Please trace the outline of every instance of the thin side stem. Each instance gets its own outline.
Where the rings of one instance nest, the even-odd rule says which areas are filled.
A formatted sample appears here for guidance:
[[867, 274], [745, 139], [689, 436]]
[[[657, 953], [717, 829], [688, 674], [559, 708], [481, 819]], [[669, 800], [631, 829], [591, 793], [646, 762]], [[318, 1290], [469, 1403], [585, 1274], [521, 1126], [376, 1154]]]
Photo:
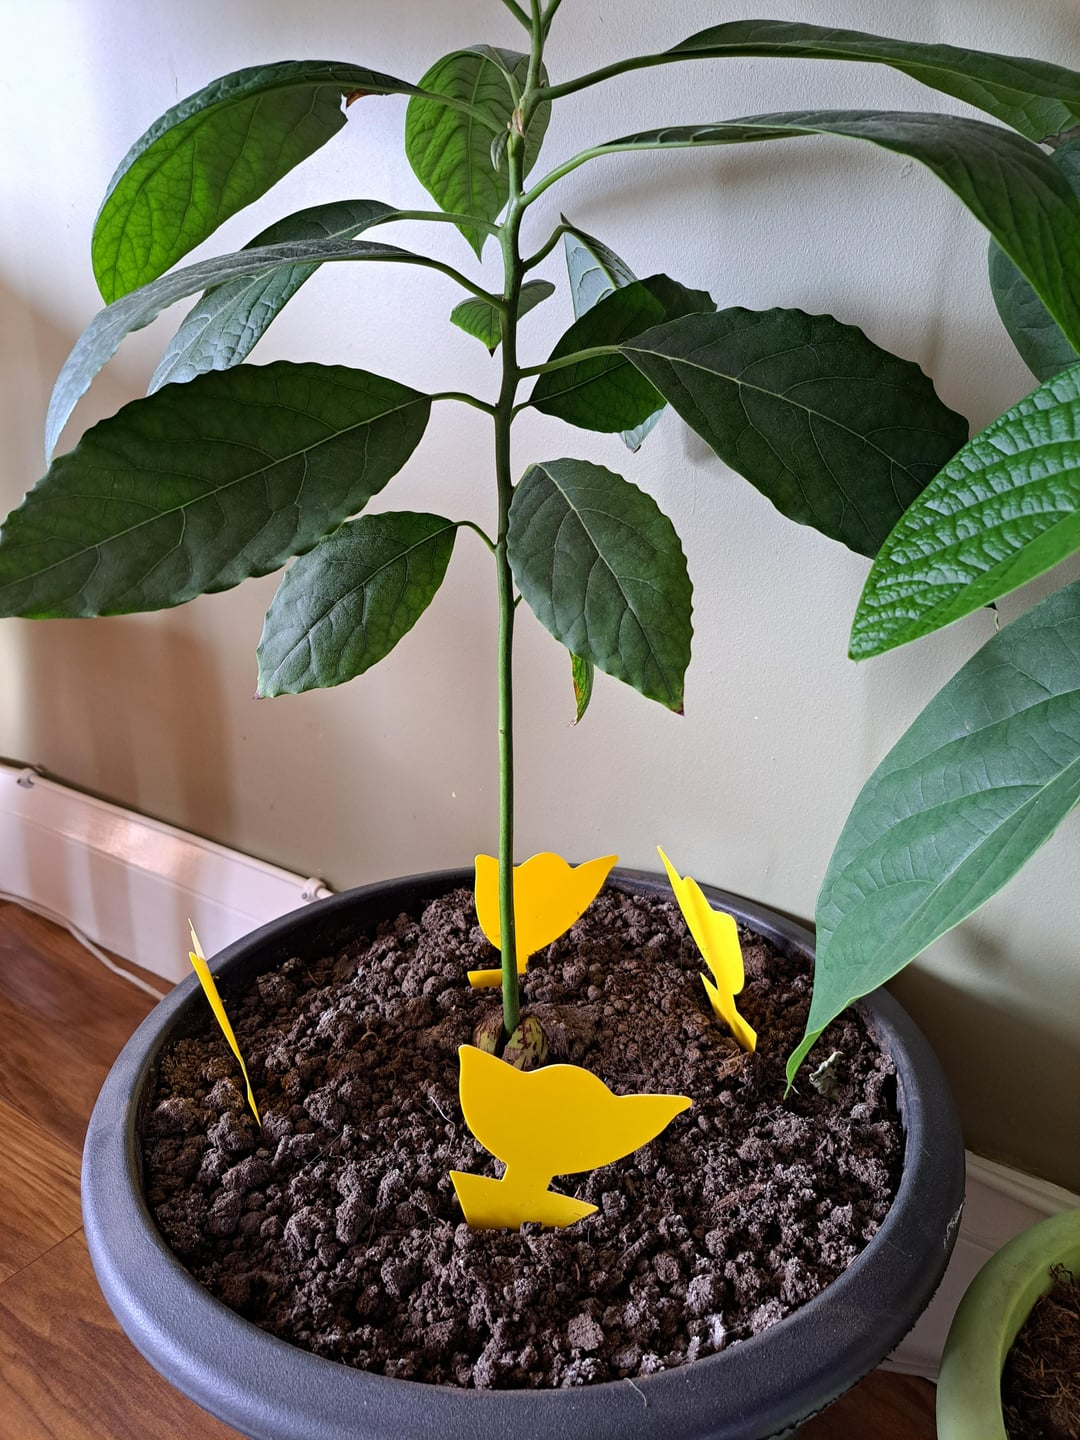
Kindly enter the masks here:
[[502, 0], [503, 4], [526, 29], [530, 29], [531, 24], [529, 16], [525, 12], [516, 2], [516, 0]]
[[653, 54], [625, 59], [568, 81], [543, 87], [538, 96], [538, 100], [548, 101], [578, 92], [612, 78], [644, 68], [650, 68], [671, 63], [712, 57], [690, 53], [661, 52]]
[[466, 520], [457, 522], [461, 528], [467, 528], [473, 531], [481, 540], [490, 552], [494, 554], [496, 550], [496, 542], [478, 525], [474, 522]]
[[430, 396], [431, 401], [445, 400], [457, 402], [468, 405], [490, 415], [494, 416], [496, 412], [495, 406], [477, 397], [465, 392], [444, 391], [435, 393]]
[[622, 354], [621, 347], [613, 343], [584, 349], [537, 365], [522, 367], [519, 372], [521, 376], [539, 375], [566, 368], [591, 359]]
[[563, 235], [572, 228], [563, 222], [557, 226], [544, 244], [534, 254], [523, 261], [523, 268], [526, 272], [534, 268], [541, 263], [554, 249]]
[[475, 216], [449, 212], [426, 210], [397, 210], [391, 212], [384, 217], [374, 222], [368, 228], [373, 229], [380, 225], [394, 223], [398, 221], [427, 221], [453, 224], [459, 226], [466, 225], [491, 234], [496, 234], [499, 228], [497, 224]]

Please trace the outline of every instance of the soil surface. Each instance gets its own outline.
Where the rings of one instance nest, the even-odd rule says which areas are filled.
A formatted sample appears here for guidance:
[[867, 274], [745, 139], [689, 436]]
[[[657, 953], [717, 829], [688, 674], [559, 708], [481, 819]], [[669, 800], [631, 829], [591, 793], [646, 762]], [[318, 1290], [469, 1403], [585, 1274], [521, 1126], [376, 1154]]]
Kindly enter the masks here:
[[1003, 1412], [1009, 1440], [1080, 1440], [1080, 1282], [1061, 1266], [1055, 1268], [1055, 1284], [1049, 1293], [1038, 1300], [1010, 1350], [1002, 1377]]
[[[314, 964], [291, 960], [240, 996], [224, 994], [264, 1119], [261, 1135], [247, 1109], [239, 1069], [208, 1014], [205, 1034], [179, 1040], [163, 1057], [144, 1142], [146, 1196], [166, 1239], [191, 1272], [222, 1301], [263, 1328], [323, 1356], [387, 1375], [469, 1387], [556, 1387], [642, 1376], [703, 1357], [773, 1324], [839, 1275], [875, 1233], [894, 1196], [904, 1151], [892, 1066], [851, 1011], [828, 1029], [786, 1101], [783, 1064], [802, 1034], [812, 986], [809, 972], [748, 931], [740, 931], [748, 978], [738, 1007], [759, 1033], [757, 1053], [746, 1055], [712, 1014], [700, 978], [702, 963], [674, 901], [605, 891], [570, 932], [531, 960], [522, 998], [551, 1039], [549, 1060], [584, 1065], [617, 1092], [681, 1092], [695, 1100], [657, 1139], [625, 1159], [554, 1186], [600, 1207], [597, 1213], [563, 1230], [473, 1231], [464, 1223], [448, 1173], [451, 1168], [496, 1177], [503, 1169], [468, 1133], [459, 1106], [457, 1049], [498, 1002], [498, 992], [469, 990], [465, 970], [497, 963], [476, 922], [471, 892], [460, 890]], [[838, 1051], [824, 1094], [809, 1081], [812, 1068]]]

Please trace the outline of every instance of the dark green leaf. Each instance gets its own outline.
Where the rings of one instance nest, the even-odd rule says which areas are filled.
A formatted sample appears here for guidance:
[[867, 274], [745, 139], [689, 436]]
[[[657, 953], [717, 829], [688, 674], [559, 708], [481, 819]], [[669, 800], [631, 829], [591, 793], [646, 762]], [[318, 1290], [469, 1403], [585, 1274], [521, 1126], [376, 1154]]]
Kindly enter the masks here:
[[1002, 55], [946, 45], [903, 41], [860, 32], [780, 20], [741, 20], [710, 27], [675, 46], [668, 54], [682, 58], [746, 56], [812, 58], [883, 63], [926, 85], [980, 109], [1038, 142], [1080, 123], [1080, 73], [1040, 60]]
[[402, 512], [363, 516], [342, 525], [288, 568], [266, 616], [258, 653], [259, 666], [258, 695], [273, 696], [335, 686], [358, 676], [387, 655], [418, 620], [442, 583], [453, 547], [456, 525], [437, 515]]
[[[1068, 341], [1028, 282], [992, 239], [989, 248], [989, 271], [992, 293], [1001, 319], [1022, 358], [1039, 380], [1046, 380], [1080, 358], [1080, 354]], [[1075, 194], [1080, 195], [1080, 141], [1071, 141], [1056, 150], [1050, 158], [1064, 176]]]
[[[635, 283], [637, 278], [625, 263], [602, 242], [567, 224], [564, 217], [564, 250], [572, 296], [575, 318], [579, 319], [614, 290]], [[637, 451], [664, 411], [662, 405], [640, 425], [623, 432], [622, 439], [629, 449]]]
[[508, 556], [519, 591], [544, 626], [571, 652], [677, 712], [682, 712], [684, 675], [690, 658], [692, 591], [682, 547], [672, 525], [649, 496], [616, 474], [584, 461], [563, 459], [532, 466], [516, 487], [510, 511]]
[[283, 271], [293, 273], [297, 265], [345, 261], [385, 261], [428, 266], [436, 262], [394, 246], [359, 240], [306, 240], [247, 249], [197, 263], [164, 276], [115, 302], [97, 315], [77, 341], [55, 384], [46, 423], [46, 459], [50, 459], [68, 417], [100, 368], [112, 357], [125, 335], [150, 323], [161, 311], [182, 298], [234, 280], [268, 281]]
[[279, 567], [285, 560], [310, 548], [366, 503], [404, 464], [425, 430], [430, 398], [395, 382], [344, 367], [278, 363], [209, 373], [130, 404], [89, 430], [73, 450], [60, 457], [6, 521], [0, 539], [0, 614], [63, 617], [123, 613], [174, 606], [204, 592], [221, 590]]
[[782, 309], [760, 312], [734, 308], [711, 315], [691, 315], [629, 340], [623, 350], [657, 389], [730, 467], [746, 477], [786, 515], [862, 553], [874, 554], [904, 510], [967, 438], [967, 421], [944, 406], [920, 368], [877, 347], [861, 331], [827, 316]]
[[595, 668], [592, 662], [577, 655], [571, 655], [572, 678], [575, 700], [575, 724], [580, 723], [584, 716], [591, 700], [594, 683]]
[[[486, 301], [475, 298], [461, 303], [450, 313], [452, 322], [467, 333], [480, 340], [491, 354], [501, 342], [500, 312]], [[553, 293], [555, 288], [550, 282], [537, 280], [524, 283], [521, 289], [517, 314], [519, 319]]]
[[[528, 402], [537, 409], [587, 429], [606, 432], [621, 431], [643, 424], [663, 403], [653, 385], [621, 354], [615, 353], [584, 360], [539, 375]], [[689, 290], [663, 275], [656, 275], [613, 291], [577, 320], [557, 343], [549, 358], [549, 363], [594, 347], [614, 346], [668, 319], [716, 309], [708, 293]]]
[[[210, 369], [223, 370], [243, 362], [280, 311], [318, 267], [318, 262], [288, 266], [254, 277], [212, 286], [184, 319], [151, 378], [149, 394], [165, 383], [184, 382]], [[391, 207], [374, 200], [350, 200], [313, 207], [282, 219], [259, 234], [246, 249], [296, 241], [351, 240], [365, 229], [393, 218], [397, 212]]]
[[735, 144], [814, 134], [836, 134], [866, 140], [892, 151], [915, 158], [932, 170], [978, 218], [1030, 282], [1067, 337], [1080, 349], [1080, 202], [1049, 158], [1023, 137], [985, 122], [944, 115], [866, 111], [789, 112], [695, 126], [674, 127], [635, 134], [593, 149], [589, 156], [626, 151]]
[[232, 215], [258, 198], [293, 167], [323, 145], [346, 121], [341, 99], [352, 94], [419, 93], [413, 85], [362, 67], [326, 61], [296, 61], [247, 68], [227, 75], [171, 108], [134, 144], [112, 178], [95, 224], [92, 251], [95, 276], [106, 303], [158, 277]]
[[1080, 367], [1079, 363], [1052, 378], [975, 437], [946, 466], [898, 522], [871, 568], [853, 623], [849, 653], [859, 660], [921, 637], [993, 601], [1045, 571], [1080, 548]]
[[[471, 113], [449, 107], [437, 99], [414, 96], [409, 103], [406, 120], [405, 145], [407, 158], [417, 177], [443, 211], [469, 215], [494, 223], [509, 198], [509, 172], [505, 147], [496, 147], [493, 142], [506, 132], [514, 113], [514, 100], [504, 71], [512, 73], [520, 89], [525, 83], [529, 60], [525, 54], [483, 46], [454, 52], [437, 61], [420, 82], [426, 96], [447, 96], [471, 106]], [[525, 144], [524, 174], [536, 160], [550, 116], [550, 105], [543, 104], [534, 112]], [[465, 225], [458, 227], [479, 257], [488, 231]]]
[[818, 897], [815, 983], [806, 1036], [788, 1064], [789, 1081], [821, 1030], [851, 1002], [885, 982], [936, 939], [991, 897], [1041, 846], [1080, 797], [1080, 582], [1050, 596], [987, 642], [930, 703], [862, 788], [838, 841]]

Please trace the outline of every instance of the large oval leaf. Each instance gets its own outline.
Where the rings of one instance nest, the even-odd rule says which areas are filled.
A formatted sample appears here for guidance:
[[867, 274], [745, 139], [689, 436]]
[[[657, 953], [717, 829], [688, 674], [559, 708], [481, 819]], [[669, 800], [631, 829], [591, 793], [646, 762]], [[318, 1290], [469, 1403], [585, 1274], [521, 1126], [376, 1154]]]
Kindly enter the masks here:
[[[504, 144], [493, 149], [493, 138], [506, 135], [515, 107], [506, 72], [523, 88], [530, 58], [517, 52], [480, 46], [451, 53], [436, 62], [420, 82], [425, 95], [411, 98], [406, 115], [405, 146], [407, 159], [418, 179], [444, 211], [471, 215], [492, 223], [498, 218], [509, 198], [509, 168]], [[550, 115], [550, 106], [544, 103], [534, 111], [526, 138], [523, 171], [527, 174], [538, 154]], [[479, 257], [489, 231], [464, 224], [458, 227]], [[451, 108], [434, 96], [445, 97], [467, 105], [469, 109]]]
[[[1078, 349], [1070, 344], [1024, 276], [992, 240], [989, 247], [989, 274], [992, 294], [1001, 320], [1024, 361], [1039, 380], [1047, 379], [1079, 359]], [[1075, 194], [1080, 195], [1080, 140], [1061, 145], [1050, 158], [1063, 175]]]
[[[564, 251], [575, 317], [579, 319], [614, 290], [635, 283], [637, 278], [624, 261], [599, 240], [568, 224], [563, 220]], [[636, 452], [653, 428], [663, 412], [665, 406], [661, 405], [639, 425], [623, 432], [622, 439], [629, 449]]]
[[5, 523], [0, 538], [0, 614], [63, 617], [124, 613], [177, 605], [203, 592], [220, 590], [279, 567], [285, 560], [310, 548], [376, 494], [406, 461], [423, 433], [431, 405], [428, 397], [390, 380], [348, 368], [278, 363], [211, 373], [130, 404], [89, 430], [74, 449], [59, 458]]
[[1080, 73], [1044, 61], [942, 45], [898, 40], [866, 33], [779, 20], [741, 20], [707, 28], [665, 52], [664, 59], [758, 56], [875, 62], [885, 64], [934, 89], [953, 96], [989, 114], [1037, 142], [1069, 129], [1080, 122]]
[[453, 549], [456, 524], [437, 515], [402, 512], [364, 516], [344, 524], [289, 566], [267, 613], [258, 652], [259, 668], [258, 695], [273, 696], [335, 686], [358, 676], [387, 655], [427, 608], [442, 582]]
[[418, 93], [414, 85], [360, 66], [326, 61], [292, 61], [248, 68], [226, 75], [168, 110], [136, 142], [113, 175], [95, 224], [92, 252], [95, 277], [106, 303], [158, 277], [230, 216], [257, 199], [292, 168], [323, 145], [346, 123], [342, 99], [355, 94]]
[[570, 458], [531, 466], [516, 487], [510, 511], [508, 555], [518, 589], [541, 622], [574, 655], [593, 664], [678, 713], [682, 711], [684, 674], [690, 659], [692, 589], [682, 548], [673, 526], [650, 497], [623, 478], [599, 466]]
[[294, 274], [297, 266], [342, 261], [385, 261], [429, 266], [441, 270], [447, 267], [395, 246], [359, 240], [304, 240], [250, 248], [204, 261], [173, 272], [125, 296], [98, 313], [73, 347], [55, 384], [46, 421], [46, 460], [51, 460], [57, 441], [74, 407], [102, 366], [111, 358], [126, 334], [148, 325], [164, 309], [182, 298], [237, 279], [270, 283], [280, 273]]
[[[285, 305], [318, 268], [319, 261], [283, 267], [264, 274], [212, 286], [187, 315], [163, 355], [151, 379], [148, 390], [152, 394], [163, 384], [187, 381], [211, 369], [225, 370], [243, 361]], [[325, 241], [350, 240], [374, 224], [386, 223], [399, 212], [379, 201], [359, 199], [337, 202], [305, 209], [274, 223], [252, 240], [246, 249], [296, 241]]]
[[[697, 126], [673, 127], [630, 135], [582, 153], [580, 163], [599, 155], [643, 149], [683, 148], [776, 140], [811, 134], [836, 134], [864, 140], [920, 161], [935, 173], [976, 216], [1029, 281], [1069, 340], [1080, 349], [1080, 202], [1049, 158], [1030, 142], [1005, 129], [967, 118], [934, 114], [867, 111], [785, 112]], [[532, 193], [539, 194], [543, 182]]]
[[904, 510], [967, 438], [967, 422], [938, 399], [930, 381], [917, 366], [877, 347], [861, 331], [827, 316], [780, 309], [760, 313], [734, 307], [716, 314], [687, 316], [625, 342], [623, 352], [723, 460], [762, 491], [784, 514], [866, 554], [874, 554]]
[[[579, 361], [539, 374], [528, 403], [541, 411], [587, 429], [606, 432], [623, 431], [643, 424], [663, 403], [654, 386], [622, 354], [615, 352]], [[689, 290], [664, 275], [656, 275], [613, 291], [575, 322], [556, 343], [548, 363], [597, 347], [614, 346], [668, 319], [716, 309], [707, 292]]]
[[788, 1064], [789, 1081], [822, 1029], [851, 1002], [885, 982], [937, 938], [984, 903], [1030, 858], [1080, 799], [1080, 582], [1050, 596], [994, 637], [938, 693], [862, 788], [839, 839], [818, 897], [814, 994], [805, 1037]]
[[956, 455], [901, 518], [872, 565], [853, 623], [849, 652], [856, 660], [878, 654], [926, 635], [991, 602], [1047, 570], [1080, 547], [1080, 364], [1076, 364], [1040, 387], [979, 434]]

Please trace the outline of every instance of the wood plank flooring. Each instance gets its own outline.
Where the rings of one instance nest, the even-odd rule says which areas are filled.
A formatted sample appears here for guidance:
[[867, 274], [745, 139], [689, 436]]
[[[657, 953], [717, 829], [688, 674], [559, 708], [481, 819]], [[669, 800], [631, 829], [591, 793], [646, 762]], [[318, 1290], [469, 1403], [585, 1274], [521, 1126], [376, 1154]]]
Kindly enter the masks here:
[[[115, 1055], [152, 1005], [151, 998], [111, 973], [61, 929], [17, 907], [0, 903], [0, 1436], [8, 1440], [236, 1440], [236, 1433], [185, 1399], [154, 1372], [123, 1336], [97, 1289], [80, 1225], [78, 1183], [80, 1147], [96, 1094]], [[803, 1430], [803, 1440], [934, 1440], [933, 1387], [924, 1381], [877, 1371]]]

